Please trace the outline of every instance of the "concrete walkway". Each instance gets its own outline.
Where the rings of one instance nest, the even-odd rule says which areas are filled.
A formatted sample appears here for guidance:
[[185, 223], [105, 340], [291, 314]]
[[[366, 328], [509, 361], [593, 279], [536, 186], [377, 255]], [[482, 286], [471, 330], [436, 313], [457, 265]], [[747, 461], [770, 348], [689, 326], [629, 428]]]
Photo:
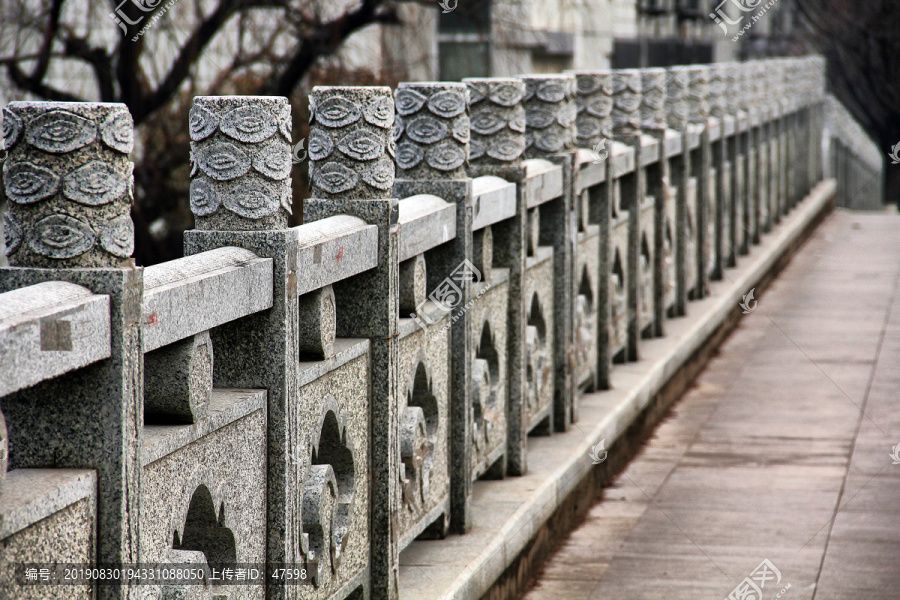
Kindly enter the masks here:
[[[548, 562], [526, 600], [718, 600], [735, 598], [743, 600], [871, 600], [900, 598], [900, 464], [892, 465], [892, 447], [900, 443], [900, 302], [897, 298], [900, 273], [900, 215], [881, 213], [852, 213], [836, 211], [765, 293], [755, 295], [758, 302], [645, 447]], [[763, 583], [761, 599], [753, 588]]]

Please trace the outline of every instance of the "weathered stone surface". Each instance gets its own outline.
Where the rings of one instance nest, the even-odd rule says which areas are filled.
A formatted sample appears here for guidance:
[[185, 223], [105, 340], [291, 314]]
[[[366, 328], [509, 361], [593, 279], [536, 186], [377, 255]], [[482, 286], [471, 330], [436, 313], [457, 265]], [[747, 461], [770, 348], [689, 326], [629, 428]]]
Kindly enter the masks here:
[[419, 254], [414, 257], [401, 262], [399, 266], [399, 303], [401, 315], [407, 315], [415, 311], [426, 299], [426, 293], [427, 273], [424, 255]]
[[666, 127], [667, 118], [665, 105], [667, 90], [666, 82], [667, 70], [660, 68], [641, 69], [641, 128], [649, 130], [660, 130]]
[[147, 423], [164, 424], [186, 424], [197, 423], [206, 416], [213, 387], [213, 371], [214, 357], [212, 341], [207, 330], [144, 355], [144, 418]]
[[688, 92], [687, 96], [688, 106], [688, 118], [691, 123], [701, 123], [705, 124], [710, 112], [709, 96], [710, 94], [710, 67], [694, 65], [684, 69], [688, 74]]
[[481, 176], [473, 179], [473, 222], [472, 227], [473, 231], [516, 216], [516, 188], [515, 184], [494, 176]]
[[667, 124], [670, 128], [680, 132], [687, 128], [688, 118], [688, 103], [687, 99], [689, 83], [689, 73], [683, 66], [667, 68], [666, 95], [665, 107]]
[[[310, 96], [310, 177], [313, 197], [328, 199], [344, 198], [363, 199], [390, 198], [395, 175], [394, 159], [395, 147], [393, 132], [395, 123], [394, 104], [390, 87], [330, 87], [316, 86]], [[396, 156], [398, 164], [403, 164], [399, 152]]]
[[3, 165], [4, 190], [10, 201], [5, 219], [6, 246], [9, 265], [59, 268], [112, 266], [122, 263], [131, 256], [134, 245], [134, 233], [130, 210], [133, 200], [133, 163], [127, 159], [133, 145], [133, 123], [125, 105], [107, 103], [12, 102], [3, 111], [5, 144], [8, 156]]
[[722, 63], [718, 63], [709, 66], [709, 101], [710, 115], [714, 117], [721, 118], [725, 116], [729, 112], [728, 99], [728, 77], [729, 65]]
[[521, 186], [521, 192], [525, 199], [526, 207], [531, 208], [560, 197], [565, 192], [563, 183], [564, 179], [563, 170], [561, 166], [544, 159], [530, 159], [525, 162], [526, 170], [526, 177]]
[[471, 165], [481, 167], [491, 165], [499, 167], [514, 166], [519, 165], [525, 150], [525, 109], [522, 103], [525, 96], [525, 85], [521, 80], [509, 78], [469, 78], [462, 81], [468, 86], [470, 123], [469, 159]]
[[622, 134], [639, 132], [641, 127], [641, 117], [642, 71], [637, 69], [613, 70], [613, 106], [612, 110], [613, 130], [615, 134]]
[[524, 100], [526, 127], [525, 136], [525, 158], [545, 157], [571, 151], [575, 148], [576, 129], [575, 124], [577, 109], [575, 102], [575, 77], [571, 75], [530, 75], [521, 77], [525, 84], [525, 93]]
[[524, 279], [524, 298], [526, 320], [524, 366], [526, 373], [526, 384], [523, 411], [526, 431], [530, 431], [552, 416], [554, 393], [554, 370], [553, 357], [555, 336], [560, 334], [554, 328], [554, 271], [553, 248], [539, 247], [536, 256], [528, 259]]
[[330, 358], [334, 353], [335, 330], [336, 324], [336, 308], [333, 287], [329, 285], [306, 294], [298, 299], [298, 307], [299, 313], [298, 324], [299, 354], [301, 358], [320, 360]]
[[0, 495], [2, 495], [4, 482], [7, 474], [9, 453], [8, 442], [8, 433], [5, 418], [0, 410]]
[[142, 304], [142, 344], [144, 351], [148, 352], [190, 336], [271, 307], [273, 302], [273, 259], [257, 257], [253, 252], [240, 248], [226, 247], [148, 267], [144, 270], [145, 288]]
[[286, 98], [270, 96], [197, 96], [194, 101], [190, 116], [191, 156], [192, 160], [190, 204], [198, 229], [221, 230], [253, 230], [286, 227], [292, 204], [290, 171], [292, 166], [290, 139], [290, 106]]
[[41, 283], [0, 294], [0, 397], [110, 356], [110, 302], [107, 296], [93, 294], [85, 288], [77, 285], [57, 281]]
[[612, 80], [613, 76], [611, 71], [575, 71], [574, 75], [576, 80], [576, 136], [578, 148], [594, 148], [605, 140], [612, 140], [612, 123], [613, 91]]
[[479, 231], [473, 233], [473, 259], [475, 266], [482, 274], [484, 280], [490, 282], [490, 278], [493, 268], [493, 235], [491, 227], [489, 226]]
[[441, 198], [428, 194], [420, 194], [402, 199], [398, 202], [399, 246], [399, 260], [404, 261], [455, 238], [457, 233], [456, 220], [457, 206]]
[[297, 280], [297, 293], [302, 295], [308, 292], [345, 279], [375, 267], [377, 263], [378, 229], [361, 219], [347, 215], [337, 215], [320, 220], [306, 223], [293, 229], [299, 248], [297, 261], [298, 271], [303, 273], [303, 277]]
[[448, 180], [465, 178], [469, 155], [470, 125], [468, 110], [468, 89], [464, 83], [405, 83], [400, 83], [395, 94], [396, 116], [394, 135], [399, 179], [422, 180]]

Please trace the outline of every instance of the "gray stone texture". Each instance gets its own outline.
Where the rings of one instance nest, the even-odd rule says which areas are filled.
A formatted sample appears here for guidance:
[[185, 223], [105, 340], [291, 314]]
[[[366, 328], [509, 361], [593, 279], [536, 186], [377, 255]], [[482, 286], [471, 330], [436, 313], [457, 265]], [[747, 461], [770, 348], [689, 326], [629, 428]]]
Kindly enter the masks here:
[[286, 227], [291, 208], [291, 129], [290, 106], [286, 98], [263, 96], [197, 96], [190, 113], [191, 158], [192, 162], [190, 196], [190, 204], [198, 230], [256, 230]]
[[420, 254], [399, 264], [399, 303], [401, 315], [407, 315], [417, 309], [426, 299], [426, 292], [427, 274], [425, 256]]
[[688, 109], [688, 118], [691, 123], [705, 124], [710, 112], [710, 66], [693, 65], [684, 68], [688, 75], [688, 91], [687, 95]]
[[641, 120], [641, 128], [647, 130], [658, 130], [665, 129], [667, 122], [666, 106], [665, 106], [667, 90], [666, 82], [667, 70], [660, 68], [641, 69], [641, 104], [640, 108]]
[[577, 114], [575, 122], [576, 126], [576, 139], [578, 147], [592, 149], [605, 140], [607, 145], [605, 149], [609, 152], [612, 138], [612, 127], [613, 87], [612, 82], [613, 76], [611, 71], [575, 71], [574, 75], [576, 79], [576, 102]]
[[549, 421], [552, 425], [555, 375], [554, 354], [555, 337], [560, 334], [555, 330], [554, 317], [554, 271], [553, 248], [541, 246], [536, 257], [528, 258], [524, 275], [524, 293], [522, 297], [525, 309], [525, 330], [523, 363], [525, 371], [525, 394], [523, 406], [523, 423], [526, 431], [531, 431]]
[[613, 70], [613, 106], [612, 110], [613, 130], [616, 135], [640, 132], [642, 119], [641, 111], [642, 79], [642, 71], [637, 69]]
[[[469, 164], [476, 170], [497, 167], [514, 167], [520, 164], [526, 147], [525, 136], [525, 109], [522, 103], [525, 96], [525, 84], [518, 79], [506, 78], [471, 78], [462, 80], [468, 86], [470, 121]], [[469, 168], [469, 174], [474, 175], [473, 169]]]
[[709, 99], [710, 115], [714, 117], [720, 118], [728, 114], [728, 75], [729, 65], [725, 63], [717, 63], [709, 66]]
[[395, 154], [394, 131], [395, 122], [394, 105], [390, 87], [328, 87], [316, 86], [310, 95], [309, 173], [312, 197], [324, 199], [382, 199], [391, 197], [395, 173], [394, 158]]
[[146, 423], [177, 424], [189, 424], [198, 422], [206, 416], [213, 387], [213, 367], [214, 361], [213, 346], [208, 332], [203, 332], [144, 355], [144, 418]]
[[301, 359], [321, 360], [333, 357], [336, 325], [336, 306], [333, 286], [329, 285], [299, 297], [298, 302], [298, 323], [299, 355]]
[[666, 85], [666, 96], [665, 103], [666, 119], [668, 127], [680, 132], [686, 129], [688, 121], [688, 104], [689, 74], [685, 67], [677, 66], [667, 68]]
[[3, 165], [4, 190], [10, 201], [4, 224], [9, 265], [53, 268], [114, 266], [125, 263], [132, 253], [134, 245], [134, 230], [130, 215], [133, 198], [133, 163], [127, 159], [133, 147], [133, 122], [125, 105], [107, 103], [22, 102], [14, 101], [3, 110], [4, 142], [8, 156]]
[[571, 75], [528, 75], [520, 78], [525, 83], [525, 92], [524, 101], [526, 122], [525, 133], [525, 158], [540, 158], [572, 151], [575, 147], [577, 107], [575, 103], [575, 77]]
[[394, 139], [396, 146], [397, 177], [401, 179], [424, 180], [441, 180], [464, 179], [469, 155], [470, 123], [468, 112], [468, 89], [465, 83], [400, 83], [395, 94], [396, 115], [394, 125]]

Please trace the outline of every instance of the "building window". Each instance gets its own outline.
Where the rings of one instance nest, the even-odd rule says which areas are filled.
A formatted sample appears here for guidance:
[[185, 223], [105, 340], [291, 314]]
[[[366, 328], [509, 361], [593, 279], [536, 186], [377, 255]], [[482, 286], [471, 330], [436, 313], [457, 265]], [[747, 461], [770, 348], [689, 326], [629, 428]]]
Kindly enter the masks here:
[[438, 36], [439, 66], [439, 79], [443, 81], [458, 81], [466, 77], [485, 77], [490, 75], [490, 66], [489, 43], [491, 24], [491, 0], [469, 0], [464, 2], [459, 0], [455, 9], [451, 12], [439, 14]]

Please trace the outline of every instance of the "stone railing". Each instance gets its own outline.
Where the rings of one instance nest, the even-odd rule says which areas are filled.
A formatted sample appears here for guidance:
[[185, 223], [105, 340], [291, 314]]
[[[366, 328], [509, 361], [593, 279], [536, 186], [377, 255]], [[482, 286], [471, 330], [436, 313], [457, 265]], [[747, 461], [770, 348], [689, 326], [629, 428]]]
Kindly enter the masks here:
[[826, 119], [825, 124], [829, 150], [826, 166], [827, 174], [838, 181], [837, 204], [848, 208], [871, 209], [880, 209], [883, 205], [883, 175], [885, 156], [843, 105], [835, 98], [829, 94], [826, 98]]
[[[820, 71], [805, 58], [752, 63], [403, 84], [397, 88], [331, 87], [312, 90], [309, 151], [312, 192], [301, 227], [286, 227], [290, 206], [290, 109], [286, 99], [274, 97], [197, 97], [190, 114], [194, 229], [185, 233], [185, 258], [143, 269], [132, 262], [132, 121], [124, 105], [13, 102], [4, 110], [7, 251], [11, 267], [0, 269], [0, 390], [3, 487], [0, 505], [0, 585], [18, 598], [44, 598], [40, 580], [21, 585], [21, 563], [184, 564], [201, 567], [286, 565], [306, 570], [304, 585], [285, 585], [265, 572], [265, 585], [120, 583], [96, 586], [100, 598], [177, 597], [378, 599], [404, 597], [397, 556], [412, 540], [466, 533], [473, 523], [473, 482], [526, 473], [528, 436], [563, 431], [578, 420], [581, 393], [608, 389], [614, 363], [639, 360], [644, 339], [658, 336], [774, 226], [822, 179], [823, 82]], [[74, 597], [89, 597], [88, 587], [69, 587]]]

